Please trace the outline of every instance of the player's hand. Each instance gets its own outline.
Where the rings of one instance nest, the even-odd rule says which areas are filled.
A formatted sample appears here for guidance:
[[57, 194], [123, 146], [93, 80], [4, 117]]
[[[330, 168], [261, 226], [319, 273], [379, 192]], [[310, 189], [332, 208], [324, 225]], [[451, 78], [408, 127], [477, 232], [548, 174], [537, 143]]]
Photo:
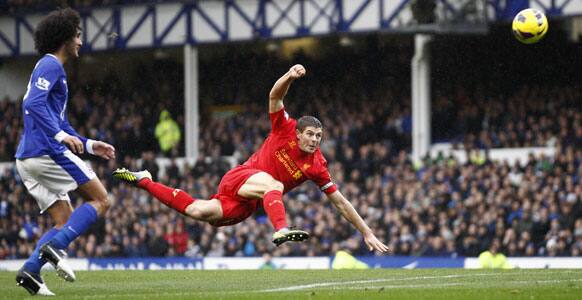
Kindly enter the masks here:
[[95, 141], [93, 144], [93, 150], [94, 154], [102, 158], [107, 160], [115, 158], [115, 148], [111, 145], [107, 143], [100, 141]]
[[82, 141], [78, 138], [76, 136], [70, 135], [66, 137], [65, 137], [62, 142], [63, 143], [74, 153], [81, 154], [84, 152], [84, 145]]
[[305, 68], [301, 65], [300, 64], [296, 64], [290, 68], [289, 73], [290, 78], [295, 79], [305, 76], [306, 72]]
[[364, 240], [367, 246], [370, 251], [377, 251], [381, 253], [387, 253], [391, 250], [385, 244], [378, 240], [374, 234], [370, 232], [369, 234], [364, 235]]

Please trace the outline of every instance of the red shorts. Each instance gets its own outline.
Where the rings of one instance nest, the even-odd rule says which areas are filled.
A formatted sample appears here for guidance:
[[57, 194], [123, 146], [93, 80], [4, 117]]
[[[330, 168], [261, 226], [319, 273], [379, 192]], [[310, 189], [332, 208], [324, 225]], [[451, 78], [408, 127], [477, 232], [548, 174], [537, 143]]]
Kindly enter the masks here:
[[222, 219], [209, 223], [214, 226], [224, 226], [237, 224], [250, 216], [257, 210], [260, 203], [260, 199], [250, 199], [239, 196], [238, 192], [242, 185], [253, 175], [262, 171], [248, 167], [243, 165], [239, 165], [226, 173], [222, 178], [218, 188], [218, 193], [211, 196], [211, 199], [216, 199], [220, 201], [222, 207], [223, 215]]

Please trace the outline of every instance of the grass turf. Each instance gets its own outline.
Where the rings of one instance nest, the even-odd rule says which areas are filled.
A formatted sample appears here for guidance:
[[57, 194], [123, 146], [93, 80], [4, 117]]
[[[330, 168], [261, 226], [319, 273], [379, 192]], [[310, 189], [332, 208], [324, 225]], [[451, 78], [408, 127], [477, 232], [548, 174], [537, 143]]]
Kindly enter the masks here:
[[[67, 283], [57, 278], [55, 272], [48, 272], [43, 275], [49, 288], [58, 296], [50, 299], [234, 299], [415, 299], [441, 299], [445, 300], [466, 299], [582, 299], [582, 270], [474, 270], [452, 269], [418, 269], [414, 270], [392, 269], [375, 269], [371, 270], [305, 270], [185, 271], [109, 271], [77, 272], [77, 282]], [[15, 272], [0, 272], [0, 299], [18, 299], [31, 298], [27, 292], [15, 284]]]

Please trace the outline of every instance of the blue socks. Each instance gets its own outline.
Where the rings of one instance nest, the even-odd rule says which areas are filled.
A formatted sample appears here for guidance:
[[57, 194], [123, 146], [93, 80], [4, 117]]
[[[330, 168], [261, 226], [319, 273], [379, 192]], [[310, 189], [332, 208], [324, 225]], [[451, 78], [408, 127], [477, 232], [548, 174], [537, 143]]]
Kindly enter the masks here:
[[47, 261], [39, 258], [39, 253], [40, 247], [53, 238], [59, 231], [60, 229], [52, 228], [40, 237], [36, 245], [35, 249], [24, 265], [25, 269], [32, 273], [39, 273], [42, 267]]
[[85, 203], [74, 211], [67, 222], [60, 231], [50, 240], [50, 244], [54, 247], [58, 249], [63, 249], [67, 248], [70, 243], [80, 235], [84, 233], [97, 219], [97, 212], [93, 206], [88, 203]]
[[64, 249], [75, 239], [86, 231], [97, 219], [97, 213], [95, 209], [92, 205], [85, 203], [73, 212], [65, 225], [60, 230], [55, 228], [51, 229], [41, 236], [37, 243], [35, 249], [24, 265], [24, 269], [32, 273], [39, 273], [46, 260], [39, 258], [39, 251], [42, 245], [50, 241], [51, 245], [59, 249]]

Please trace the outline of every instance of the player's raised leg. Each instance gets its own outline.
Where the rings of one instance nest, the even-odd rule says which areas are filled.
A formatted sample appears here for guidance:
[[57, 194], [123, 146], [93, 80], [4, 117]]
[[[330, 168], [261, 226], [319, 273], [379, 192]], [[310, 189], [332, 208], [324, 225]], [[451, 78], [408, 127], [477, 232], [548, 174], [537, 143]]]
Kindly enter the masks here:
[[265, 172], [258, 172], [248, 178], [238, 191], [238, 195], [245, 198], [254, 199], [263, 198], [263, 207], [268, 217], [275, 229], [272, 239], [273, 243], [278, 246], [288, 241], [293, 241], [298, 242], [303, 241], [309, 238], [309, 233], [300, 229], [289, 228], [286, 219], [286, 213], [284, 204], [282, 200], [284, 188], [284, 185]]
[[107, 193], [103, 185], [98, 178], [95, 177], [80, 186], [77, 190], [87, 202], [82, 205], [73, 212], [68, 220], [60, 231], [47, 243], [40, 248], [40, 255], [55, 267], [59, 276], [68, 281], [75, 281], [75, 276], [71, 268], [63, 262], [64, 254], [62, 250], [67, 248], [70, 243], [85, 232], [96, 221], [99, 216], [103, 216], [110, 207], [111, 203], [107, 196]]
[[219, 201], [215, 199], [208, 200], [194, 199], [187, 193], [179, 189], [173, 188], [157, 182], [153, 181], [150, 172], [146, 170], [142, 171], [133, 172], [123, 168], [118, 168], [113, 173], [113, 177], [141, 188], [147, 191], [158, 200], [167, 206], [183, 214], [200, 221], [213, 222], [222, 219], [222, 209]]

